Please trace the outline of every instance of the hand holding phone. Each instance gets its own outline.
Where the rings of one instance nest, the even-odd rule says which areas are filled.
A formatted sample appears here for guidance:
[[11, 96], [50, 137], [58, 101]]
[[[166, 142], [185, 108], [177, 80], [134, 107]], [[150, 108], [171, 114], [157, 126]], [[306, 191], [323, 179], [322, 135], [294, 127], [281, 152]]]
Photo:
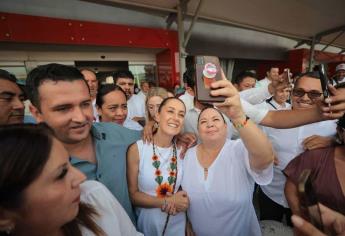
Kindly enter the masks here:
[[222, 74], [220, 64], [218, 57], [210, 56], [195, 56], [194, 61], [195, 59], [196, 82], [196, 97], [198, 101], [204, 103], [223, 102], [226, 98], [222, 96], [213, 96], [209, 93], [212, 90], [211, 85], [214, 81], [222, 80]]

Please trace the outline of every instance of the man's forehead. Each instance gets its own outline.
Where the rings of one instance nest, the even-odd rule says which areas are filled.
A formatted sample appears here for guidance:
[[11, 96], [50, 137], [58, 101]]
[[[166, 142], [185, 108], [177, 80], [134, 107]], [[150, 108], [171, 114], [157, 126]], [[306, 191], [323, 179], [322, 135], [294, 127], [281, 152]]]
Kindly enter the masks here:
[[13, 82], [8, 80], [0, 79], [0, 93], [3, 92], [11, 92], [17, 94], [23, 94], [23, 92], [17, 84]]
[[295, 87], [301, 87], [302, 85], [311, 86], [315, 87], [317, 89], [321, 89], [321, 83], [320, 79], [307, 76], [305, 76], [301, 77], [301, 78], [297, 80], [297, 85], [296, 83]]
[[46, 94], [51, 97], [56, 95], [60, 95], [65, 93], [80, 94], [87, 94], [89, 97], [89, 90], [84, 80], [64, 81], [58, 81], [46, 80], [42, 82], [38, 88], [40, 95], [48, 93]]
[[133, 82], [135, 81], [131, 78], [125, 77], [119, 77], [117, 80], [119, 83], [121, 79], [121, 82], [127, 82], [128, 83]]

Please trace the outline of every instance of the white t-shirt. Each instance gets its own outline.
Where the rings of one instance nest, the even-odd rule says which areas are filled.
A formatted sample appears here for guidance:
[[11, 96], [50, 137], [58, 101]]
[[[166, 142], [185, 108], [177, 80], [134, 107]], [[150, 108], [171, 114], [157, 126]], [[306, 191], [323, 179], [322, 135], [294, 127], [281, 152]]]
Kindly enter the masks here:
[[139, 123], [135, 121], [130, 119], [127, 117], [123, 124], [123, 126], [129, 129], [136, 130], [140, 131], [144, 129], [143, 128]]
[[278, 165], [274, 165], [274, 175], [273, 179], [271, 183], [265, 186], [260, 186], [265, 195], [278, 204], [287, 208], [289, 207], [284, 193], [284, 189], [286, 181], [286, 178], [282, 171], [288, 164], [293, 159], [304, 151], [302, 143], [304, 139], [312, 135], [328, 136], [334, 136], [336, 132], [336, 121], [331, 120], [315, 123], [309, 124], [295, 128], [287, 129], [278, 129], [267, 127], [261, 127], [262, 129], [270, 140], [274, 149], [276, 156], [278, 159]]
[[135, 117], [144, 117], [145, 119], [145, 99], [142, 99], [142, 96], [134, 94], [133, 94], [127, 102], [128, 112], [127, 118], [132, 119]]
[[187, 92], [184, 93], [184, 94], [179, 97], [179, 99], [183, 101], [186, 107], [186, 111], [188, 111], [192, 108], [194, 107], [194, 96], [191, 95]]
[[[96, 224], [105, 232], [105, 235], [117, 236], [142, 236], [142, 233], [137, 232], [129, 217], [125, 211], [119, 203], [105, 186], [99, 182], [90, 180], [91, 181], [86, 181], [80, 185], [81, 189], [81, 202], [87, 203], [93, 206], [99, 215], [99, 216], [94, 219]], [[91, 231], [84, 227], [81, 227], [81, 231], [83, 236], [95, 236]]]
[[226, 236], [230, 235], [235, 236], [249, 236], [261, 235], [259, 224], [255, 212], [252, 202], [253, 191], [255, 182], [261, 185], [267, 184], [272, 180], [273, 174], [273, 164], [268, 167], [259, 173], [254, 172], [250, 167], [248, 152], [241, 140], [232, 141], [228, 139], [224, 145], [218, 156], [208, 169], [208, 177], [204, 181], [204, 171], [197, 158], [196, 151], [196, 147], [189, 149], [184, 160], [184, 174], [182, 182], [182, 187], [188, 194], [190, 201], [190, 206], [188, 210], [188, 217], [192, 224], [194, 232], [199, 236], [222, 235]]

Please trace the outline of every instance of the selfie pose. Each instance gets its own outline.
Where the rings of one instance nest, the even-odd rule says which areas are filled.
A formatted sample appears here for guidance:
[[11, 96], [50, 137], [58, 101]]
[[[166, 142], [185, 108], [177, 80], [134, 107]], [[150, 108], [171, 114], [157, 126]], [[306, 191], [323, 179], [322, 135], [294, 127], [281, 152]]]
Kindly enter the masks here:
[[238, 93], [235, 87], [227, 80], [213, 82], [212, 87], [217, 90], [210, 92], [215, 96], [220, 95], [228, 97], [223, 103], [214, 104], [229, 117], [239, 133], [241, 139], [234, 141], [227, 139], [227, 125], [220, 111], [212, 107], [202, 110], [198, 119], [198, 130], [201, 143], [187, 151], [184, 161], [182, 187], [187, 193], [190, 199], [190, 206], [188, 210], [188, 218], [191, 224], [192, 230], [196, 235], [262, 235], [252, 202], [252, 196], [255, 181], [259, 184], [267, 184], [272, 180], [273, 172], [273, 152], [270, 142], [260, 129], [249, 119], [245, 115], [242, 109]]
[[154, 236], [169, 235], [184, 235], [185, 229], [185, 212], [189, 205], [189, 200], [187, 194], [183, 191], [178, 191], [180, 187], [182, 175], [183, 175], [182, 162], [180, 158], [180, 150], [177, 149], [174, 137], [180, 133], [183, 126], [185, 113], [185, 107], [182, 101], [176, 98], [166, 98], [161, 103], [155, 116], [155, 120], [159, 126], [153, 137], [152, 143], [144, 143], [141, 139], [129, 147], [127, 155], [127, 173], [129, 192], [132, 203], [136, 208], [137, 218], [137, 229], [146, 235]]

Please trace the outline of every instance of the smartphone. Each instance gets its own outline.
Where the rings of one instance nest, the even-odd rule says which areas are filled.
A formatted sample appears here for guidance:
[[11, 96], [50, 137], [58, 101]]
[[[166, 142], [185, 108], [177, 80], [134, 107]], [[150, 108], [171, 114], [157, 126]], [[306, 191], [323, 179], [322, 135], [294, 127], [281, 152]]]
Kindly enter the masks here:
[[196, 88], [196, 97], [199, 102], [204, 103], [220, 102], [224, 102], [225, 97], [221, 96], [213, 96], [210, 94], [211, 88], [211, 83], [218, 80], [222, 80], [220, 63], [218, 57], [212, 56], [195, 56], [194, 59], [196, 76], [195, 80]]
[[298, 182], [298, 190], [300, 203], [300, 207], [304, 218], [311, 223], [320, 230], [324, 232], [324, 229], [321, 216], [321, 212], [318, 204], [318, 200], [313, 187], [312, 180], [312, 172], [310, 169], [307, 169], [303, 170], [299, 177]]
[[328, 98], [329, 97], [328, 84], [328, 79], [326, 71], [325, 66], [324, 64], [320, 64], [318, 67], [319, 72], [320, 76], [321, 85], [323, 93], [324, 98]]

